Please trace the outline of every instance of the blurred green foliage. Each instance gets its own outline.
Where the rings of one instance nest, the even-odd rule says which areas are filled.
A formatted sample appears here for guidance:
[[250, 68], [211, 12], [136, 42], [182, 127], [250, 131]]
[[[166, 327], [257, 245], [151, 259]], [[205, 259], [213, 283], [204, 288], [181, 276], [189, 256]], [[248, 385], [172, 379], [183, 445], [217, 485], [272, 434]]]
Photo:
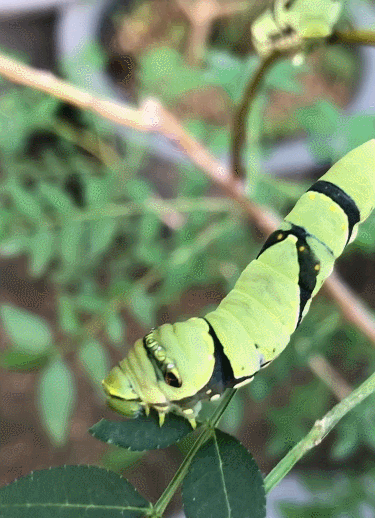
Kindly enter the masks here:
[[[81, 112], [49, 96], [4, 82], [0, 83], [0, 257], [7, 258], [26, 256], [29, 279], [47, 278], [54, 289], [56, 325], [33, 313], [5, 303], [1, 307], [1, 321], [10, 343], [0, 354], [0, 366], [10, 370], [40, 370], [36, 390], [40, 418], [53, 443], [60, 446], [68, 440], [70, 419], [74, 410], [77, 396], [70, 352], [96, 390], [101, 393], [100, 381], [111, 364], [111, 357], [127, 354], [127, 317], [135, 318], [145, 330], [161, 321], [161, 313], [201, 285], [207, 289], [207, 305], [203, 308], [185, 307], [183, 318], [206, 313], [218, 300], [209, 294], [214, 288], [228, 293], [246, 264], [255, 257], [261, 246], [248, 221], [232, 206], [224, 204], [215, 211], [209, 208], [210, 183], [198, 169], [187, 161], [175, 166], [173, 179], [169, 182], [168, 209], [156, 208], [154, 198], [166, 196], [154, 180], [155, 158], [149, 151], [145, 137], [120, 143], [117, 132], [95, 115]], [[375, 350], [360, 333], [342, 320], [333, 302], [318, 298], [282, 356], [238, 394], [221, 427], [232, 432], [238, 429], [252, 404], [261, 405], [270, 430], [266, 452], [274, 462], [307, 433], [316, 418], [322, 417], [335, 400], [330, 390], [308, 370], [309, 357], [317, 353], [324, 355], [354, 387], [375, 369]], [[320, 475], [308, 481], [311, 492], [331, 492], [332, 498], [305, 508], [282, 505], [286, 516], [338, 516], [344, 511], [355, 517], [360, 504], [365, 502], [375, 512], [375, 504], [366, 484], [373, 484], [375, 437], [373, 400], [369, 398], [336, 428], [330, 443], [331, 466], [339, 476]], [[168, 105], [178, 104], [188, 92], [214, 86], [222, 88], [235, 108], [259, 61], [255, 56], [237, 56], [217, 46], [208, 50], [204, 69], [190, 69], [177, 51], [162, 46], [145, 54], [139, 65], [140, 96], [154, 95]], [[269, 152], [270, 135], [278, 134], [261, 117], [273, 91], [302, 92], [299, 76], [308, 70], [307, 66], [296, 67], [288, 60], [280, 61], [270, 72], [248, 116], [248, 138], [244, 155], [248, 161], [247, 193], [254, 201], [268, 205], [284, 215], [307, 186], [306, 178], [295, 181], [271, 178], [261, 170], [261, 161]], [[319, 99], [313, 104], [300, 109], [290, 125], [304, 128], [312, 156], [323, 164], [332, 163], [351, 149], [373, 137], [375, 114], [347, 114], [326, 99]], [[196, 116], [184, 120], [184, 126], [216, 156], [227, 159], [230, 145], [229, 127], [213, 124]], [[375, 248], [375, 213], [361, 228], [357, 240], [346, 253], [349, 261], [351, 249], [370, 256]], [[345, 50], [332, 47], [330, 58], [338, 74], [353, 76], [353, 61]], [[359, 476], [346, 468], [363, 449], [370, 450], [366, 475]], [[103, 55], [86, 48], [87, 67], [101, 68]], [[290, 389], [281, 405], [277, 395], [283, 386]], [[110, 467], [119, 460], [106, 458]], [[72, 63], [78, 79], [82, 72]], [[183, 200], [196, 202], [184, 208]]]

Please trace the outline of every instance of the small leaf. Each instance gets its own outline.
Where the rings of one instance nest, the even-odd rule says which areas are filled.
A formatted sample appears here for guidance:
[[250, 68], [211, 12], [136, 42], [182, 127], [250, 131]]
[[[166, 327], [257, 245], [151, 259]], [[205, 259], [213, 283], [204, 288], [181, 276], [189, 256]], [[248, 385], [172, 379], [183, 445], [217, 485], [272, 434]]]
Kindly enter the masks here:
[[54, 233], [48, 230], [39, 229], [37, 233], [29, 239], [28, 246], [30, 254], [30, 264], [29, 266], [31, 274], [36, 277], [40, 277], [45, 271], [49, 261], [50, 261], [54, 252]]
[[79, 349], [78, 357], [93, 384], [94, 388], [98, 390], [104, 398], [101, 382], [108, 372], [110, 368], [110, 361], [106, 350], [98, 340], [91, 339], [86, 341]]
[[97, 258], [99, 255], [107, 250], [113, 239], [117, 229], [117, 222], [115, 218], [106, 217], [101, 219], [90, 222], [90, 251], [89, 249], [90, 258], [93, 259]]
[[68, 366], [62, 359], [58, 359], [50, 363], [45, 370], [41, 373], [38, 390], [38, 404], [40, 411], [42, 421], [51, 440], [57, 447], [64, 445], [68, 439], [69, 433], [70, 421], [76, 402], [76, 388], [74, 378]]
[[91, 176], [87, 178], [85, 188], [85, 192], [87, 203], [88, 208], [97, 210], [103, 207], [107, 202], [109, 198], [111, 185], [109, 177], [104, 179]]
[[0, 489], [0, 517], [5, 518], [45, 518], [55, 516], [63, 518], [82, 518], [84, 515], [103, 518], [139, 518], [150, 514], [151, 505], [143, 498], [127, 480], [112, 472], [96, 466], [85, 466], [62, 466], [34, 472]]
[[61, 329], [68, 334], [73, 334], [77, 333], [80, 327], [76, 312], [74, 303], [70, 297], [63, 295], [61, 295], [58, 300], [57, 306], [58, 318], [58, 322]]
[[89, 429], [89, 433], [103, 442], [134, 451], [141, 451], [165, 448], [177, 442], [193, 431], [191, 426], [185, 418], [172, 414], [168, 414], [162, 427], [159, 426], [159, 419], [156, 412], [153, 412], [147, 417], [143, 415], [135, 419], [130, 419], [122, 421], [110, 421], [103, 419], [94, 425]]
[[266, 503], [263, 479], [257, 466], [252, 456], [238, 440], [231, 436], [216, 429], [212, 438], [203, 445], [194, 458], [183, 484], [183, 496], [185, 515], [190, 518], [266, 518]]
[[126, 184], [126, 188], [128, 196], [134, 201], [140, 203], [144, 202], [153, 195], [153, 193], [148, 182], [140, 178], [133, 178], [135, 179], [128, 180]]
[[25, 249], [28, 243], [28, 238], [25, 236], [19, 235], [17, 236], [13, 236], [9, 238], [2, 240], [0, 244], [0, 255], [4, 257], [13, 257], [21, 254]]
[[118, 344], [123, 344], [125, 337], [125, 326], [123, 320], [117, 310], [111, 308], [111, 310], [108, 309], [105, 314], [106, 328], [106, 332], [109, 338], [113, 343]]
[[52, 346], [53, 342], [52, 333], [48, 324], [44, 319], [28, 311], [6, 304], [1, 304], [0, 313], [5, 331], [9, 336], [13, 344], [13, 348], [20, 352], [32, 354], [40, 354], [45, 352]]
[[39, 188], [44, 197], [56, 211], [60, 213], [65, 215], [69, 214], [73, 211], [74, 207], [72, 202], [69, 196], [58, 186], [47, 183], [40, 183]]
[[17, 184], [14, 180], [8, 183], [8, 188], [13, 199], [13, 201], [19, 212], [30, 218], [34, 219], [38, 221], [43, 220], [43, 214], [40, 206], [37, 200], [30, 192], [30, 191]]
[[152, 297], [147, 294], [144, 287], [140, 286], [139, 287], [133, 288], [129, 294], [130, 306], [132, 310], [142, 323], [151, 328], [154, 324], [155, 316], [155, 303]]
[[30, 371], [37, 370], [44, 366], [48, 360], [48, 356], [44, 354], [39, 355], [21, 352], [11, 349], [7, 350], [0, 354], [0, 367], [10, 371]]
[[76, 306], [80, 308], [83, 312], [84, 311], [95, 313], [104, 311], [107, 302], [94, 294], [79, 294], [76, 298]]
[[70, 221], [63, 225], [60, 233], [61, 241], [60, 245], [61, 247], [61, 254], [66, 266], [70, 268], [76, 267], [79, 262], [80, 258], [80, 254], [81, 248], [80, 249], [81, 238], [83, 234], [84, 228], [82, 222], [76, 221]]

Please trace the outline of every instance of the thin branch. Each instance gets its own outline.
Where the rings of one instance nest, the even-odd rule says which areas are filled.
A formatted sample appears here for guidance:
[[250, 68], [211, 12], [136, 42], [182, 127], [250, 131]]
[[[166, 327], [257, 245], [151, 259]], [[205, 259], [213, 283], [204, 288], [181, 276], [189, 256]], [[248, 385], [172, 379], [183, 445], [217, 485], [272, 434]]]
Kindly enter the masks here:
[[242, 179], [246, 178], [246, 174], [242, 166], [241, 159], [242, 149], [244, 145], [246, 137], [246, 120], [250, 105], [254, 100], [257, 94], [263, 78], [265, 74], [273, 63], [286, 54], [278, 50], [276, 50], [261, 61], [257, 70], [248, 84], [242, 99], [242, 101], [233, 118], [233, 132], [231, 157], [232, 165], [232, 173], [235, 178]]
[[337, 272], [333, 272], [329, 278], [325, 282], [323, 288], [330, 298], [336, 301], [340, 308], [345, 319], [361, 330], [373, 345], [375, 344], [375, 319], [373, 315], [365, 305], [340, 277]]
[[202, 430], [192, 447], [188, 452], [173, 478], [153, 508], [157, 516], [162, 516], [163, 513], [186, 475], [190, 465], [194, 457], [205, 441], [209, 439], [213, 435], [215, 427], [219, 424], [221, 418], [237, 391], [232, 389], [227, 389], [224, 393], [218, 406], [209, 420], [202, 425]]
[[335, 406], [320, 420], [316, 421], [313, 427], [310, 431], [276, 466], [265, 478], [265, 489], [266, 493], [270, 492], [286, 475], [303, 456], [310, 450], [321, 443], [326, 436], [346, 414], [360, 403], [367, 397], [375, 392], [375, 374], [372, 374], [370, 377], [348, 396]]
[[138, 131], [155, 131], [155, 123], [149, 116], [147, 104], [138, 109], [134, 109], [118, 103], [99, 98], [74, 86], [69, 83], [59, 79], [55, 75], [48, 71], [36, 69], [0, 54], [0, 75], [15, 83], [30, 87], [46, 93], [82, 109], [91, 111], [100, 115], [104, 118], [112, 121], [132, 128]]
[[[231, 155], [232, 163], [232, 173], [236, 178], [243, 179], [246, 177], [245, 171], [242, 165], [241, 160], [242, 149], [246, 139], [246, 120], [250, 107], [256, 96], [263, 78], [268, 69], [274, 62], [282, 57], [295, 52], [299, 49], [304, 42], [297, 39], [294, 43], [292, 39], [284, 49], [276, 47], [271, 53], [260, 62], [258, 69], [248, 84], [240, 106], [234, 115], [233, 124], [233, 128], [232, 151]], [[353, 30], [351, 31], [337, 31], [327, 40], [331, 43], [348, 43], [366, 45], [375, 45], [375, 31], [363, 30]]]
[[325, 384], [337, 398], [340, 401], [346, 397], [352, 392], [352, 388], [350, 386], [342, 376], [332, 366], [323, 355], [319, 354], [315, 354], [309, 358], [308, 363], [310, 368]]
[[375, 31], [369, 30], [348, 30], [344, 31], [335, 31], [332, 36], [332, 43], [336, 42], [347, 43], [372, 46], [375, 45]]
[[129, 217], [149, 213], [154, 213], [162, 220], [166, 217], [175, 214], [181, 219], [181, 213], [199, 212], [199, 211], [219, 214], [222, 213], [232, 213], [238, 217], [240, 213], [237, 206], [230, 200], [226, 200], [221, 197], [180, 198], [169, 200], [151, 197], [142, 203], [138, 203], [132, 202], [119, 204], [109, 203], [99, 209], [95, 209], [78, 212], [69, 217], [69, 221], [82, 221], [99, 220], [105, 218]]
[[189, 65], [193, 67], [197, 67], [202, 63], [213, 22], [220, 18], [234, 15], [249, 9], [249, 3], [244, 1], [235, 1], [223, 3], [213, 0], [198, 0], [194, 1], [188, 0], [176, 0], [177, 4], [190, 22], [191, 26], [186, 50], [186, 60]]

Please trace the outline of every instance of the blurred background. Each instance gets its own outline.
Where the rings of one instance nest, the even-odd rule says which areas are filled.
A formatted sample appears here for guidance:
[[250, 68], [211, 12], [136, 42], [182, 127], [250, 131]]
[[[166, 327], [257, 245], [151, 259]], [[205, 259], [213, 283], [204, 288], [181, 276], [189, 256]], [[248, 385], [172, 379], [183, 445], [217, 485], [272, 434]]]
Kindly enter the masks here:
[[[120, 126], [47, 95], [1, 79], [0, 88], [0, 395], [0, 485], [6, 484], [33, 470], [66, 464], [98, 464], [124, 475], [148, 498], [155, 502], [175, 472], [189, 446], [186, 441], [167, 449], [143, 455], [120, 451], [96, 441], [86, 430], [101, 418], [118, 418], [106, 408], [100, 382], [111, 366], [123, 357], [135, 340], [155, 325], [207, 314], [233, 286], [241, 271], [259, 252], [264, 237], [251, 220], [174, 144], [156, 133], [142, 133]], [[222, 0], [206, 25], [199, 24], [196, 10], [179, 0], [103, 0], [81, 1], [14, 0], [0, 2], [0, 53], [50, 72], [92, 93], [137, 107], [148, 98], [158, 99], [209, 152], [224, 164], [230, 164], [231, 119], [260, 60], [251, 42], [251, 24], [272, 2]], [[284, 216], [314, 179], [318, 178], [336, 159], [375, 135], [375, 48], [330, 41], [317, 46], [302, 60], [281, 59], [270, 69], [248, 116], [248, 133], [244, 150], [246, 196]], [[281, 356], [238, 393], [219, 427], [237, 436], [252, 453], [266, 475], [296, 442], [306, 435], [313, 423], [375, 370], [375, 345], [358, 329], [344, 320], [337, 306], [322, 293], [316, 298], [308, 315]], [[375, 400], [371, 396], [338, 424], [318, 448], [313, 449], [269, 496], [267, 517], [375, 517]], [[375, 307], [375, 216], [371, 216], [336, 266], [344, 280], [373, 311]], [[375, 8], [372, 1], [346, 1], [337, 27], [375, 29]], [[178, 494], [170, 506], [168, 516], [182, 516]]]

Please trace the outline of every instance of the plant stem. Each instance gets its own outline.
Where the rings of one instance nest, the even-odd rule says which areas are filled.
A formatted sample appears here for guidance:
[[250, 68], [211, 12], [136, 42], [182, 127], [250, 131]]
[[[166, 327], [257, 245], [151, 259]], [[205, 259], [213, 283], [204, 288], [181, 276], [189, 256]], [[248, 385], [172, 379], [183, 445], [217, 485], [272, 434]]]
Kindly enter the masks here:
[[265, 478], [265, 489], [266, 493], [270, 492], [286, 475], [298, 461], [303, 456], [311, 449], [319, 444], [334, 427], [346, 414], [370, 395], [375, 392], [375, 372], [370, 377], [348, 396], [335, 406], [320, 420], [316, 421], [314, 425], [306, 437], [295, 446], [288, 453]]
[[367, 45], [371, 46], [375, 45], [375, 32], [371, 30], [348, 30], [344, 31], [335, 31], [332, 36], [333, 39], [337, 39], [338, 42], [343, 43], [349, 43], [363, 45]]
[[175, 474], [173, 478], [157, 502], [154, 507], [154, 516], [161, 517], [167, 506], [186, 475], [190, 465], [195, 455], [207, 439], [209, 439], [213, 432], [215, 427], [219, 422], [224, 412], [236, 393], [236, 390], [231, 389], [227, 389], [223, 395], [220, 403], [214, 412], [211, 418], [202, 425], [202, 431], [185, 457], [182, 463]]
[[283, 53], [277, 50], [261, 61], [257, 70], [248, 84], [245, 91], [240, 105], [233, 118], [233, 133], [231, 158], [232, 162], [232, 173], [234, 177], [243, 179], [245, 176], [241, 163], [241, 153], [246, 137], [246, 117], [249, 109], [258, 91], [260, 85], [265, 74], [271, 65], [283, 55]]
[[99, 220], [105, 218], [128, 217], [136, 215], [141, 215], [145, 213], [154, 213], [158, 215], [175, 211], [182, 213], [187, 213], [200, 211], [218, 213], [226, 212], [233, 213], [236, 217], [240, 217], [241, 212], [236, 204], [231, 200], [221, 197], [203, 197], [191, 199], [185, 198], [179, 198], [168, 200], [149, 197], [144, 203], [131, 202], [120, 204], [110, 203], [99, 209], [94, 209], [75, 213], [68, 219], [74, 221], [82, 221]]

